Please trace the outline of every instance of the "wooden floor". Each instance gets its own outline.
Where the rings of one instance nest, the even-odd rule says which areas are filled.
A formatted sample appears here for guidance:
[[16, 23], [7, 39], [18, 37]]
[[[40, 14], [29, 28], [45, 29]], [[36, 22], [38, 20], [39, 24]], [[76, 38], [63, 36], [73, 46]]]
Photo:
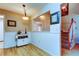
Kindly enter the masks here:
[[12, 48], [4, 49], [4, 56], [51, 56], [49, 54], [42, 50], [31, 44], [28, 45], [16, 48]]
[[0, 52], [0, 56], [3, 56], [4, 55], [4, 51], [1, 47]]

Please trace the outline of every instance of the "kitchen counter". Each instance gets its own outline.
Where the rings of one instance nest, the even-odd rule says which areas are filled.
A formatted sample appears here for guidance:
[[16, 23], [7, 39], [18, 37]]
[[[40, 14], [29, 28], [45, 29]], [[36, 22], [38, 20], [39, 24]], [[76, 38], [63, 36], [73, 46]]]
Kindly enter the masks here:
[[16, 39], [21, 39], [28, 38], [28, 35], [26, 34], [18, 34], [17, 36], [16, 34]]

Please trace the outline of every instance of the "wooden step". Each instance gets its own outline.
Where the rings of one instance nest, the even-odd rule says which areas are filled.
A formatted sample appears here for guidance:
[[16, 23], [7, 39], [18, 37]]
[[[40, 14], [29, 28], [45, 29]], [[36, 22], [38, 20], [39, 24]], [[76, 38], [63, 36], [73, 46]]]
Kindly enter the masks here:
[[61, 34], [61, 36], [68, 36], [70, 34]]
[[68, 41], [64, 41], [61, 43], [66, 44], [68, 43]]
[[62, 40], [68, 40], [68, 37], [61, 37]]
[[65, 44], [62, 44], [62, 48], [64, 48], [68, 49], [68, 44], [64, 45]]
[[61, 32], [61, 41], [62, 43], [61, 44], [63, 48], [67, 48], [68, 50], [68, 41], [69, 33], [67, 32]]
[[62, 31], [61, 29], [61, 33], [70, 33], [67, 31]]
[[69, 37], [64, 36], [60, 37], [63, 38], [69, 39], [67, 38]]

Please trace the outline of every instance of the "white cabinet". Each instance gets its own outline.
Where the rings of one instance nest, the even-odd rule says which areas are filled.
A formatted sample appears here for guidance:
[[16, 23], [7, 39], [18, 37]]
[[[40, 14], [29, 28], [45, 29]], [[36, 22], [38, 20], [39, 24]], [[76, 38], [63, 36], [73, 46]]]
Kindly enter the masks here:
[[18, 39], [17, 42], [17, 46], [21, 46], [24, 45], [29, 44], [30, 40], [29, 38], [24, 38], [26, 39]]
[[25, 46], [25, 44], [29, 44], [30, 43], [30, 39], [28, 38], [27, 38], [23, 40], [24, 44]]
[[7, 48], [16, 47], [16, 45], [19, 46], [25, 45], [29, 43], [30, 43], [30, 38], [31, 40], [30, 36], [31, 38], [30, 33], [27, 33], [28, 37], [29, 38], [22, 39], [18, 39], [16, 42], [16, 36], [17, 32], [5, 32], [4, 43], [4, 48]]
[[16, 41], [17, 46], [18, 46], [25, 45], [23, 44], [24, 40], [24, 39], [17, 39], [17, 43]]
[[30, 36], [31, 37], [29, 32], [28, 31], [27, 36], [29, 37], [21, 39], [17, 39], [17, 43], [16, 41], [17, 46], [20, 46], [25, 45], [30, 43], [30, 38], [31, 40]]

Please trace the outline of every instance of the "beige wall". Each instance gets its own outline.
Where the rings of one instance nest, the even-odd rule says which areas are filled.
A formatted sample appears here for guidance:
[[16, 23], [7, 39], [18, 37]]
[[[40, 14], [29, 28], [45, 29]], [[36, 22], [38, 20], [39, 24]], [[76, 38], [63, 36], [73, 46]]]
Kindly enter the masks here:
[[63, 31], [68, 31], [71, 21], [75, 14], [73, 14], [73, 8], [71, 8], [75, 6], [76, 5], [72, 6], [71, 2], [69, 5], [69, 11], [68, 15], [64, 16], [62, 16], [62, 20], [61, 23], [62, 23], [61, 27]]
[[[5, 17], [4, 21], [5, 31], [8, 32], [9, 31], [14, 32], [20, 30], [22, 30], [22, 32], [25, 28], [26, 26], [27, 30], [27, 31], [31, 31], [31, 17], [29, 21], [25, 21], [22, 19], [22, 15], [14, 12], [9, 11], [2, 9], [0, 9], [0, 15], [4, 15]], [[15, 20], [16, 22], [16, 27], [8, 27], [7, 24], [7, 20]]]
[[68, 16], [63, 16], [62, 18], [62, 22], [61, 20], [62, 25], [61, 26], [63, 31], [68, 31], [71, 21], [71, 18]]

